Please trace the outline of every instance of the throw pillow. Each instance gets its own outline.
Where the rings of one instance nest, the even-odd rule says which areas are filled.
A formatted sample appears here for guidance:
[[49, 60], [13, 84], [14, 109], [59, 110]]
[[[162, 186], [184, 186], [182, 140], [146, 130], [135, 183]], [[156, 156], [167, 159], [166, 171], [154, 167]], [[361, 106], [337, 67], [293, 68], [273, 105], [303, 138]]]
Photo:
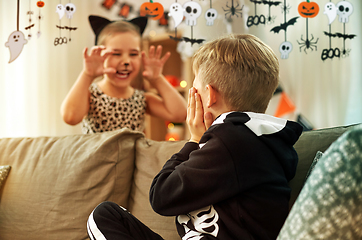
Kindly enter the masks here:
[[2, 186], [6, 179], [11, 168], [11, 166], [7, 165], [3, 166], [0, 166], [0, 190]]
[[288, 217], [278, 236], [278, 240], [321, 239], [362, 239], [362, 152], [362, 127], [360, 126], [345, 133], [327, 149], [311, 174], [292, 208]]

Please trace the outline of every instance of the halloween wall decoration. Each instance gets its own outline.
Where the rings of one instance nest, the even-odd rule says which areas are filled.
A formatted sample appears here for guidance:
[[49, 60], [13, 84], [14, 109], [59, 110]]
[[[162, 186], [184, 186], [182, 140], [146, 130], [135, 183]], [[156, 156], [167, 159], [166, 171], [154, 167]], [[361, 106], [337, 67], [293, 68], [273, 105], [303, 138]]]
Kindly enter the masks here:
[[218, 13], [216, 9], [212, 8], [212, 0], [210, 0], [210, 7], [205, 13], [206, 25], [208, 26], [212, 26], [214, 25], [214, 21], [215, 21], [218, 15]]
[[5, 46], [9, 48], [10, 54], [10, 59], [8, 63], [10, 63], [14, 61], [20, 54], [22, 51], [23, 47], [27, 42], [24, 35], [20, 30], [19, 32], [19, 22], [20, 0], [17, 0], [17, 30], [11, 33], [9, 37], [8, 36], [8, 40], [5, 44]]
[[41, 7], [42, 9], [45, 5], [46, 4], [42, 1], [37, 1], [37, 7], [39, 8], [38, 21], [38, 28], [37, 37], [39, 38], [41, 34], [40, 25], [41, 21], [43, 18], [43, 16], [41, 14]]
[[201, 17], [202, 9], [199, 3], [192, 1], [188, 1], [190, 2], [186, 2], [183, 6], [184, 10], [185, 21], [186, 25], [190, 26], [191, 28], [191, 38], [184, 37], [183, 40], [186, 42], [190, 42], [192, 46], [195, 43], [201, 43], [206, 40], [204, 39], [194, 39], [193, 36], [193, 28], [197, 23], [197, 18]]
[[183, 6], [179, 3], [177, 3], [177, 0], [176, 1], [176, 2], [170, 5], [168, 16], [172, 18], [174, 22], [175, 34], [175, 36], [168, 36], [172, 39], [176, 41], [181, 41], [184, 39], [180, 38], [177, 38], [177, 28], [181, 23], [183, 21], [184, 15], [184, 10]]
[[27, 15], [29, 15], [29, 19], [28, 20], [29, 24], [26, 28], [25, 26], [25, 30], [28, 30], [28, 36], [27, 34], [28, 40], [31, 40], [32, 36], [31, 27], [32, 29], [35, 25], [32, 20], [32, 16], [34, 13], [31, 9], [32, 3], [31, 5], [31, 0], [29, 0], [29, 10], [27, 11]]
[[117, 1], [118, 0], [104, 0], [104, 2], [102, 4], [103, 8], [104, 7], [108, 10], [110, 10]]
[[259, 4], [263, 4], [263, 0], [249, 0], [253, 3], [254, 3], [255, 12], [253, 17], [251, 14], [248, 18], [247, 22], [247, 26], [250, 27], [254, 25], [257, 26], [260, 24], [264, 24], [266, 23], [266, 19], [264, 15], [263, 14], [259, 15], [258, 16], [257, 9], [257, 5]]
[[[56, 13], [58, 13], [59, 19], [59, 25], [55, 25], [59, 30], [59, 37], [54, 38], [54, 46], [63, 45], [61, 44], [66, 44], [72, 40], [71, 37], [71, 31], [73, 31], [77, 30], [77, 27], [71, 27], [71, 20], [76, 10], [76, 6], [72, 3], [70, 2], [63, 6], [60, 0], [59, 4], [56, 7]], [[69, 20], [69, 26], [62, 26], [61, 21], [61, 20], [65, 15]], [[62, 37], [62, 30], [64, 29], [69, 31], [69, 39], [66, 37]]]
[[163, 16], [164, 12], [164, 10], [163, 5], [157, 2], [153, 2], [153, 0], [149, 0], [149, 2], [146, 2], [141, 5], [140, 10], [140, 16], [144, 16], [148, 17], [153, 20], [158, 20]]
[[300, 51], [304, 48], [304, 52], [307, 53], [306, 49], [317, 50], [317, 43], [319, 38], [317, 38], [314, 42], [314, 37], [311, 33], [311, 39], [309, 39], [308, 26], [308, 20], [309, 18], [313, 18], [317, 16], [319, 12], [319, 6], [316, 2], [312, 2], [309, 0], [305, 0], [307, 1], [301, 2], [298, 6], [298, 13], [299, 13], [301, 17], [306, 18], [306, 39], [303, 39], [303, 34], [301, 37], [301, 42], [297, 41], [299, 45]]
[[235, 7], [234, 2], [234, 0], [231, 0], [231, 6], [229, 6], [229, 2], [226, 2], [226, 8], [222, 7], [225, 13], [225, 18], [228, 19], [228, 18], [230, 19], [231, 17], [236, 15], [238, 17], [242, 17], [242, 10], [244, 6], [244, 5], [240, 7], [238, 2]]
[[[325, 61], [327, 59], [340, 58], [342, 52], [342, 57], [346, 57], [349, 56], [350, 49], [346, 49], [346, 40], [353, 39], [357, 36], [354, 34], [346, 34], [346, 25], [349, 21], [349, 18], [353, 12], [353, 6], [350, 2], [346, 1], [339, 1], [336, 6], [331, 0], [327, 4], [326, 2], [324, 14], [328, 17], [329, 32], [324, 31], [324, 33], [329, 39], [329, 48], [323, 49], [321, 56], [322, 61]], [[343, 24], [343, 33], [335, 32], [337, 33], [332, 33], [331, 28], [332, 23], [334, 22], [338, 15], [338, 21]], [[342, 50], [339, 48], [332, 48], [332, 38], [343, 38], [343, 46]]]
[[118, 15], [121, 17], [126, 18], [128, 18], [130, 12], [132, 11], [133, 7], [130, 5], [126, 3], [123, 3], [120, 8]]
[[281, 59], [288, 59], [289, 55], [293, 48], [292, 43], [287, 40], [287, 30], [288, 26], [294, 25], [299, 17], [295, 17], [287, 21], [286, 19], [286, 15], [289, 11], [289, 7], [290, 8], [286, 3], [286, 0], [284, 0], [284, 3], [282, 7], [282, 11], [284, 16], [284, 23], [280, 24], [280, 26], [277, 26], [271, 29], [270, 31], [275, 33], [279, 33], [282, 30], [284, 30], [284, 42], [280, 45], [279, 50], [281, 54]]

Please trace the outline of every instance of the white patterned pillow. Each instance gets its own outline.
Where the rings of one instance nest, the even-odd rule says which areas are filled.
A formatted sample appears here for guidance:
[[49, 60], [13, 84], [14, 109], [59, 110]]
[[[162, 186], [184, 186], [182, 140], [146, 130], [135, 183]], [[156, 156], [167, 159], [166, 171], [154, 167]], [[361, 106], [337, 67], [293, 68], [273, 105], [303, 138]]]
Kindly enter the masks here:
[[327, 149], [307, 180], [278, 236], [278, 240], [321, 239], [362, 239], [362, 133], [362, 127], [360, 126], [345, 133]]

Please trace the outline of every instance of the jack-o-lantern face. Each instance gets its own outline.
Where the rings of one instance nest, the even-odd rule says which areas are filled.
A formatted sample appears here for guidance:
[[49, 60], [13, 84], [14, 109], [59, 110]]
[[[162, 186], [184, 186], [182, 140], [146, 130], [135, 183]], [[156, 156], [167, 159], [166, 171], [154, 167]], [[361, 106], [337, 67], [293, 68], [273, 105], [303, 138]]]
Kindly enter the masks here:
[[157, 20], [161, 18], [162, 17], [164, 13], [164, 10], [163, 5], [157, 2], [153, 2], [152, 0], [149, 1], [151, 2], [146, 2], [141, 5], [140, 11], [140, 15], [149, 17], [153, 20]]
[[45, 3], [42, 1], [38, 1], [37, 4], [38, 7], [40, 8], [44, 7]]
[[318, 15], [319, 11], [319, 5], [315, 2], [310, 2], [310, 0], [305, 1], [307, 2], [301, 2], [298, 7], [298, 11], [301, 16], [305, 18], [313, 18]]

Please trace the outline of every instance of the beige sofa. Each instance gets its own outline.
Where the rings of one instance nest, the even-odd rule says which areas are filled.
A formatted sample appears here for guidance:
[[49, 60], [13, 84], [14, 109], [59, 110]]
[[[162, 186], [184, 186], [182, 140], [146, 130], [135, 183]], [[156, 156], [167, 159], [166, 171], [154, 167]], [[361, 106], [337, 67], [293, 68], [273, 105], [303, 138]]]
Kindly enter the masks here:
[[[147, 225], [168, 240], [179, 239], [176, 230], [173, 217], [163, 217], [153, 212], [148, 201], [148, 191], [152, 180], [169, 157], [184, 146], [185, 141], [175, 142], [160, 142], [147, 139], [142, 133], [124, 129], [119, 131], [88, 135], [74, 135], [61, 137], [11, 138], [0, 139], [0, 165], [10, 165], [11, 169], [0, 190], [0, 240], [43, 239], [88, 239], [86, 231], [86, 222], [89, 215], [96, 205], [106, 200], [113, 201], [125, 207]], [[291, 182], [292, 192], [291, 205], [293, 204], [301, 189], [310, 166], [318, 150], [325, 151], [331, 143], [337, 139], [348, 127], [333, 128], [304, 132], [295, 146], [300, 158], [296, 176]]]

